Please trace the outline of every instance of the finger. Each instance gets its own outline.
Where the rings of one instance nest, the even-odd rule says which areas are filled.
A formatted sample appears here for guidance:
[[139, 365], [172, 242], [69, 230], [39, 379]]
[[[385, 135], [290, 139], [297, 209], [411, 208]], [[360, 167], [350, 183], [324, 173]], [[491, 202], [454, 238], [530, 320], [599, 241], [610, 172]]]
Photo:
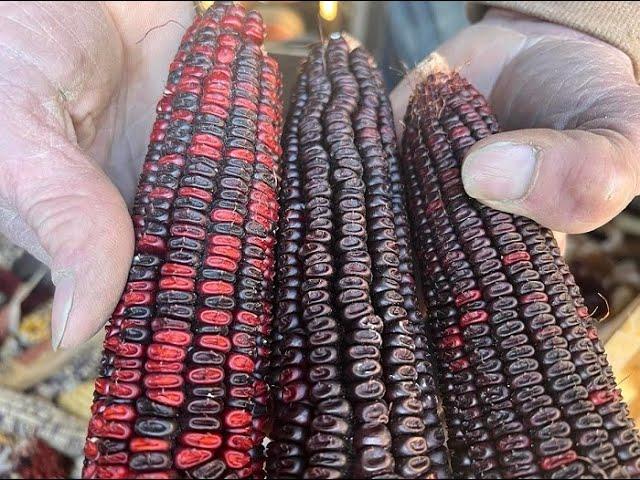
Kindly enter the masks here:
[[554, 231], [553, 230], [553, 235], [559, 248], [562, 255], [565, 255], [567, 246], [567, 234], [562, 232]]
[[115, 306], [125, 283], [133, 249], [133, 234], [131, 221], [122, 197], [100, 168], [61, 135], [47, 130], [46, 125], [34, 125], [25, 131], [38, 131], [39, 135], [11, 135], [11, 141], [6, 143], [11, 150], [0, 155], [3, 174], [0, 178], [0, 201], [3, 213], [0, 217], [0, 229], [11, 239], [34, 254], [50, 266], [56, 289], [53, 302], [52, 323], [52, 343], [54, 348], [75, 346], [90, 338], [104, 323]]
[[583, 233], [604, 224], [620, 212], [639, 191], [639, 178], [640, 172], [634, 146], [626, 137], [611, 130], [584, 131], [572, 130], [531, 129], [516, 131], [494, 135], [474, 145], [465, 159], [462, 168], [463, 183], [468, 194], [491, 207], [532, 218], [543, 225], [552, 229], [569, 233]]

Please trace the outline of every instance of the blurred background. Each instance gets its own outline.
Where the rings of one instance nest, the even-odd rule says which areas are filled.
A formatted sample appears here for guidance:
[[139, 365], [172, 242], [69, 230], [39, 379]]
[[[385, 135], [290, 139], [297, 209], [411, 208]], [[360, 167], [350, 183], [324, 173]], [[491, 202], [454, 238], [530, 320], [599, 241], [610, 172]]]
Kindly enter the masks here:
[[[0, 478], [78, 478], [95, 377], [100, 362], [101, 334], [79, 350], [53, 352], [50, 347], [50, 320], [52, 285], [47, 271], [26, 253], [10, 244], [0, 235]], [[373, 52], [384, 74], [389, 91], [397, 84], [404, 74], [445, 40], [467, 25], [463, 2], [301, 2], [241, 2], [261, 12], [268, 26], [267, 49], [279, 59], [285, 79], [285, 97], [296, 76], [298, 64], [310, 44], [336, 30], [347, 31]], [[607, 225], [590, 234], [570, 237], [566, 255], [591, 310], [600, 321], [600, 332], [624, 395], [636, 419], [640, 419], [640, 239], [640, 201], [636, 200], [628, 209]]]
[[373, 53], [384, 73], [387, 84], [390, 90], [399, 82], [407, 68], [412, 67], [445, 40], [467, 25], [463, 1], [441, 2], [415, 2], [407, 1], [385, 2], [351, 2], [321, 1], [317, 2], [249, 2], [262, 12], [268, 24], [267, 47], [271, 53], [303, 57], [307, 46], [333, 31], [346, 31], [359, 40]]
[[[266, 48], [280, 60], [285, 82], [285, 96], [294, 81], [299, 59], [305, 56], [307, 46], [334, 31], [346, 31], [365, 45], [375, 56], [383, 72], [389, 91], [397, 84], [406, 72], [444, 41], [468, 24], [463, 1], [440, 2], [424, 2], [398, 1], [394, 2], [344, 1], [322, 1], [318, 2], [292, 1], [288, 2], [241, 2], [261, 11], [268, 26]], [[211, 2], [200, 2], [204, 7]]]

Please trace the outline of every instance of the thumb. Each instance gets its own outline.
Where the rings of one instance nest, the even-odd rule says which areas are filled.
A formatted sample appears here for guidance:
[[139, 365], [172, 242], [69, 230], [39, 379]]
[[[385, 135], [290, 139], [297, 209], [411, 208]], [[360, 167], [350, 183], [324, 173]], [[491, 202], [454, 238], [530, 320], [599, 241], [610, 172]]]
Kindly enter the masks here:
[[640, 191], [639, 175], [640, 171], [634, 145], [626, 137], [612, 130], [601, 129], [596, 131], [572, 130], [531, 129], [521, 130], [494, 135], [475, 144], [467, 155], [462, 167], [462, 175], [464, 186], [468, 194], [493, 208], [529, 217], [545, 226], [554, 230], [570, 233], [583, 233], [604, 224], [620, 212]]
[[133, 229], [124, 200], [102, 170], [66, 139], [47, 131], [48, 142], [32, 142], [23, 135], [10, 143], [11, 151], [0, 155], [0, 167], [4, 173], [0, 179], [0, 228], [10, 238], [50, 266], [55, 287], [52, 316], [52, 343], [54, 348], [75, 346], [89, 339], [103, 325], [115, 306], [125, 283], [133, 249]]

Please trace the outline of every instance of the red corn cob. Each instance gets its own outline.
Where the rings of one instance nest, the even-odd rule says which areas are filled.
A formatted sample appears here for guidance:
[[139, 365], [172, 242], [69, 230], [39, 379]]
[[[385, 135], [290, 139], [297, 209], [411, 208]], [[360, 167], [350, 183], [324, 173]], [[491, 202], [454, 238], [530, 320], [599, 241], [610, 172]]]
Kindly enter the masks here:
[[407, 110], [403, 162], [411, 196], [411, 209], [429, 306], [428, 321], [437, 349], [454, 475], [488, 478], [540, 477], [545, 478], [626, 478], [640, 475], [640, 441], [616, 384], [584, 302], [550, 232], [528, 219], [496, 211], [466, 196], [460, 177], [460, 163], [470, 146], [499, 129], [483, 97], [455, 72], [429, 75], [417, 88]]
[[136, 235], [136, 251], [125, 292], [108, 325], [103, 367], [98, 380], [85, 452], [84, 478], [260, 477], [261, 473], [267, 387], [264, 379], [271, 317], [271, 283], [274, 275], [273, 256], [279, 177], [279, 138], [281, 126], [280, 79], [277, 64], [262, 51], [264, 28], [259, 14], [225, 2], [218, 2], [186, 31], [170, 71], [164, 97], [160, 100], [133, 212]]

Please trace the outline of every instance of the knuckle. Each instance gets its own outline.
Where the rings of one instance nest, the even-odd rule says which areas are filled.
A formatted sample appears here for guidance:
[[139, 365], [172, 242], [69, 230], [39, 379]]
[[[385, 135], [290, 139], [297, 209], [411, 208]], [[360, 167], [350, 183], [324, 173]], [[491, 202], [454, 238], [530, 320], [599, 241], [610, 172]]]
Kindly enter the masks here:
[[630, 189], [630, 177], [619, 173], [616, 169], [610, 169], [594, 172], [587, 168], [581, 176], [590, 176], [580, 181], [573, 181], [567, 191], [566, 200], [562, 208], [569, 225], [583, 231], [587, 231], [605, 223], [615, 216], [626, 203]]

